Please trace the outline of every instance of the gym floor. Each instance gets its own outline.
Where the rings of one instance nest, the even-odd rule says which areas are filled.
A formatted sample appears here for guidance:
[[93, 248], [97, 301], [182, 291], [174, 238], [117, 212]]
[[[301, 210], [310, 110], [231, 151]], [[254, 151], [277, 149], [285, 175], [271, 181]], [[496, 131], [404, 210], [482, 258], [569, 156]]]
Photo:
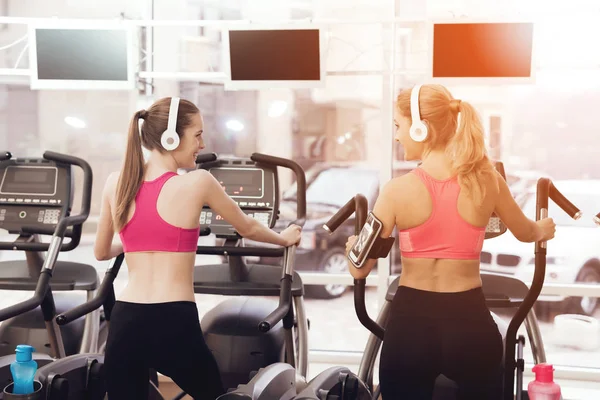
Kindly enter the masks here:
[[[352, 292], [348, 291], [337, 299], [326, 300], [314, 299], [305, 299], [306, 310], [310, 321], [309, 342], [309, 349], [336, 351], [362, 351], [369, 333], [357, 321], [353, 306]], [[553, 343], [554, 326], [552, 322], [541, 322], [540, 326], [544, 341], [548, 361], [552, 364], [599, 368], [600, 349], [584, 350], [559, 346]], [[93, 257], [92, 244], [87, 240], [82, 240], [81, 245], [73, 251], [59, 255], [61, 260], [88, 263], [96, 266], [101, 279], [110, 262], [97, 262]], [[560, 382], [564, 389], [565, 399], [600, 399], [600, 384], [584, 382]], [[217, 295], [196, 295], [200, 318], [211, 308], [227, 298]], [[0, 309], [30, 297], [31, 293], [20, 291], [0, 291]], [[367, 309], [371, 316], [375, 316], [378, 311], [376, 288], [367, 288]], [[114, 286], [118, 294], [127, 283], [127, 270], [124, 265]], [[331, 365], [311, 363], [309, 367], [309, 379]], [[161, 391], [177, 393], [177, 388], [165, 378], [161, 377]], [[0, 260], [23, 258], [19, 253], [0, 252]], [[198, 259], [207, 264], [215, 261], [215, 257], [204, 256]], [[530, 347], [526, 345], [525, 352], [526, 361], [532, 362]], [[347, 365], [354, 371], [358, 371], [358, 366]], [[276, 305], [277, 299], [265, 297]], [[511, 315], [502, 316], [508, 321]], [[600, 310], [595, 316], [600, 319]]]

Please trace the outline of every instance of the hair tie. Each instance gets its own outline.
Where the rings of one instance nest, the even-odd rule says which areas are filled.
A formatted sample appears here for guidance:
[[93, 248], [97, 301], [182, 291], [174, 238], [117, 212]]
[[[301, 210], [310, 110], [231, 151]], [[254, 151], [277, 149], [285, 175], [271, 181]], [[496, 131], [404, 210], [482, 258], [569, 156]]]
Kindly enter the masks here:
[[145, 120], [148, 115], [148, 112], [144, 109], [139, 111], [139, 118], [143, 119]]
[[458, 113], [460, 109], [461, 100], [459, 99], [452, 99], [450, 102], [450, 108], [453, 112], [457, 112]]

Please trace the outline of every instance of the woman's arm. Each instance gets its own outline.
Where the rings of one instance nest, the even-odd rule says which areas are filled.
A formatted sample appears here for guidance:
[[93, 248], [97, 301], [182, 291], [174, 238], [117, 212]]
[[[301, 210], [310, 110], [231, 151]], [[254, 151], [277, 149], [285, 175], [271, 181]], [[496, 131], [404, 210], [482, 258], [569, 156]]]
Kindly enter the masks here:
[[506, 182], [498, 173], [496, 177], [498, 181], [499, 191], [495, 206], [495, 212], [515, 237], [518, 240], [522, 242], [534, 242], [540, 240], [543, 235], [540, 228], [536, 222], [526, 217], [521, 209], [514, 199]]
[[235, 201], [230, 198], [216, 179], [209, 172], [202, 170], [193, 171], [197, 176], [198, 181], [196, 187], [199, 192], [199, 195], [209, 207], [231, 224], [242, 237], [261, 242], [269, 243], [283, 246], [287, 246], [299, 242], [300, 236], [299, 231], [299, 227], [294, 226], [288, 228], [280, 234], [276, 233], [253, 218], [245, 214], [239, 207]]
[[118, 173], [112, 173], [107, 180], [102, 195], [101, 209], [100, 214], [94, 247], [94, 254], [97, 260], [101, 261], [105, 260], [109, 260], [117, 256], [123, 252], [123, 248], [121, 242], [113, 243], [114, 235], [113, 216], [112, 218], [111, 204], [110, 200], [114, 194], [115, 186], [118, 179]]
[[[395, 200], [401, 191], [401, 178], [395, 178], [386, 184], [380, 194], [376, 202], [372, 213], [382, 222], [383, 226], [380, 236], [382, 238], [388, 238], [392, 233], [396, 225], [396, 216], [395, 214], [396, 204]], [[365, 263], [362, 268], [358, 269], [348, 260], [348, 264], [351, 275], [356, 279], [365, 279], [369, 274], [377, 262], [377, 259], [368, 259]], [[346, 244], [346, 253], [348, 254], [355, 242], [357, 237], [353, 235], [348, 240]]]

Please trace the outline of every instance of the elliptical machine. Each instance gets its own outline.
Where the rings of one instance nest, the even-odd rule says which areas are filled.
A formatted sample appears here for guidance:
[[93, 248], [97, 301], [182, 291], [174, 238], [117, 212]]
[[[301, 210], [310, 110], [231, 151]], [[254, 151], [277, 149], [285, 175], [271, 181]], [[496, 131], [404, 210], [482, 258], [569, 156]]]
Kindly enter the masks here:
[[[97, 285], [97, 273], [95, 268], [87, 264], [57, 261], [59, 252], [72, 250], [79, 245], [83, 223], [88, 219], [91, 201], [92, 171], [88, 163], [81, 159], [47, 150], [41, 158], [12, 159], [11, 153], [4, 153], [0, 158], [0, 227], [20, 236], [13, 242], [0, 242], [0, 249], [25, 251], [26, 260], [4, 261], [0, 263], [0, 290], [34, 290], [33, 297], [0, 311], [0, 321], [5, 321], [0, 329], [1, 348], [3, 356], [0, 360], [0, 387], [5, 388], [11, 381], [10, 365], [15, 359], [14, 350], [18, 344], [28, 343], [38, 351], [32, 355], [40, 368], [71, 354], [97, 347], [99, 313], [90, 314], [84, 323], [80, 320], [69, 329], [62, 329], [53, 321], [58, 310], [52, 291], [85, 290], [90, 299]], [[79, 166], [84, 172], [81, 212], [77, 215], [69, 215], [74, 201], [72, 166]], [[72, 296], [61, 301], [61, 309], [74, 307], [78, 303]], [[53, 235], [49, 244], [41, 242], [38, 235]], [[45, 260], [39, 253], [44, 251], [48, 251]], [[47, 336], [41, 331], [42, 318]], [[70, 242], [63, 244], [64, 237], [70, 237]]]
[[[503, 393], [503, 400], [513, 400], [515, 396], [515, 374], [516, 376], [516, 400], [525, 398], [527, 392], [523, 388], [523, 374], [524, 368], [523, 349], [526, 341], [523, 335], [517, 336], [517, 331], [524, 321], [534, 357], [535, 364], [547, 362], [538, 322], [533, 307], [543, 285], [546, 265], [546, 242], [537, 242], [535, 246], [535, 272], [531, 288], [527, 287], [522, 281], [505, 275], [489, 273], [481, 273], [482, 287], [489, 308], [518, 308], [508, 325], [493, 312], [492, 315], [505, 342], [502, 375], [498, 382], [498, 390]], [[346, 371], [341, 372], [336, 370], [326, 371], [313, 379], [294, 400], [320, 400], [340, 398], [349, 399], [372, 400], [379, 399], [380, 394], [379, 387], [374, 387], [373, 380], [375, 362], [383, 340], [392, 302], [399, 284], [399, 276], [391, 283], [386, 294], [386, 300], [375, 322], [367, 314], [365, 302], [365, 280], [355, 280], [354, 295], [356, 312], [361, 323], [371, 332], [362, 358], [357, 377], [352, 377], [352, 385], [347, 385]], [[549, 198], [553, 201], [575, 220], [581, 217], [581, 212], [557, 190], [549, 179], [541, 178], [538, 182], [536, 220], [547, 217]], [[353, 213], [364, 221], [368, 204], [362, 195], [357, 195], [329, 220], [325, 227], [332, 232]], [[455, 400], [457, 396], [457, 384], [441, 374], [437, 379], [433, 400]], [[496, 237], [506, 232], [506, 227], [497, 216], [493, 215], [486, 229], [486, 239]], [[505, 177], [503, 166], [499, 162], [495, 168]]]

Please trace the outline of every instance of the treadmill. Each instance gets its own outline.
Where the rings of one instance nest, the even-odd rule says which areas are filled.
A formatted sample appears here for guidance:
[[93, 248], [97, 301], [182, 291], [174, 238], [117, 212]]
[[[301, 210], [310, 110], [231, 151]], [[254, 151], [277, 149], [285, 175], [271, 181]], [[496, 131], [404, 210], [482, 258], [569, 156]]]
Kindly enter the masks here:
[[[9, 152], [0, 154], [0, 228], [18, 236], [15, 241], [0, 241], [0, 249], [7, 251], [25, 251], [25, 260], [0, 261], [0, 290], [25, 290], [35, 292], [30, 299], [0, 310], [0, 363], [0, 387], [4, 388], [12, 382], [10, 364], [15, 361], [15, 349], [18, 344], [30, 344], [37, 350], [32, 356], [40, 367], [71, 354], [90, 351], [97, 346], [100, 318], [99, 313], [92, 313], [85, 318], [85, 323], [81, 318], [68, 328], [60, 328], [53, 319], [57, 312], [74, 307], [86, 299], [69, 296], [52, 295], [56, 291], [85, 291], [87, 299], [91, 299], [98, 283], [96, 268], [87, 264], [58, 261], [59, 252], [72, 250], [79, 245], [83, 224], [88, 218], [91, 203], [92, 181], [92, 171], [88, 163], [81, 159], [47, 150], [41, 158], [13, 158]], [[84, 180], [81, 192], [81, 212], [70, 216], [74, 198], [73, 165], [83, 169]], [[39, 238], [43, 235], [51, 236], [50, 242], [44, 242]], [[65, 237], [71, 238], [68, 243], [63, 243]], [[45, 259], [41, 252], [48, 252]]]
[[[523, 374], [524, 368], [523, 349], [526, 341], [523, 335], [516, 336], [518, 329], [524, 321], [535, 364], [546, 363], [546, 357], [542, 337], [533, 306], [542, 289], [545, 275], [546, 261], [546, 242], [537, 242], [535, 246], [535, 271], [532, 285], [529, 289], [522, 281], [506, 275], [481, 272], [482, 287], [489, 309], [516, 308], [516, 312], [508, 325], [492, 312], [504, 341], [504, 352], [502, 373], [497, 382], [498, 393], [502, 393], [502, 400], [526, 399], [527, 393], [523, 388]], [[368, 316], [365, 303], [365, 290], [366, 280], [354, 280], [354, 294], [356, 313], [361, 323], [371, 332], [361, 362], [357, 378], [348, 386], [348, 371], [332, 369], [324, 372], [312, 380], [304, 391], [300, 392], [294, 400], [308, 400], [327, 399], [327, 395], [341, 393], [342, 398], [367, 400], [380, 398], [379, 387], [375, 388], [373, 384], [373, 377], [376, 359], [383, 340], [392, 302], [399, 284], [400, 277], [396, 277], [391, 283], [386, 294], [386, 300], [375, 322]], [[581, 217], [581, 212], [561, 194], [547, 177], [538, 180], [536, 220], [547, 217], [549, 198], [553, 201], [575, 220]], [[366, 219], [367, 211], [367, 203], [363, 196], [358, 195], [328, 221], [326, 227], [332, 232], [355, 211], [362, 227]], [[457, 396], [457, 384], [441, 374], [437, 380], [433, 396], [433, 400], [455, 400]], [[486, 239], [493, 238], [506, 232], [506, 228], [498, 217], [493, 215], [486, 229]], [[496, 168], [505, 178], [504, 169], [501, 163], [497, 163]], [[357, 224], [356, 233], [360, 232]]]

